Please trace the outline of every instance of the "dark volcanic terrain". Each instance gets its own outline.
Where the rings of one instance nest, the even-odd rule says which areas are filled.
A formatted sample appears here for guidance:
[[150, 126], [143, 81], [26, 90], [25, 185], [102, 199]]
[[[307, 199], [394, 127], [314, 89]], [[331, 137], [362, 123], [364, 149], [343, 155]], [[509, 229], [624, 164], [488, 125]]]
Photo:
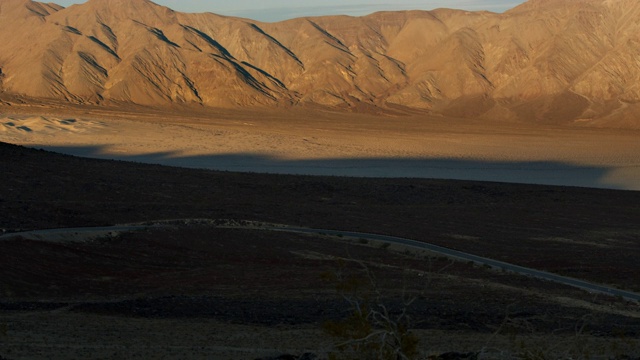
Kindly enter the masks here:
[[[95, 238], [59, 240], [0, 239], [0, 331], [0, 355], [10, 358], [36, 358], [67, 357], [110, 358], [129, 356], [251, 359], [280, 352], [328, 352], [335, 341], [321, 331], [324, 321], [344, 318], [349, 312], [329, 274], [339, 273], [366, 279], [362, 263], [373, 272], [380, 299], [395, 313], [402, 308], [402, 293], [417, 297], [409, 312], [424, 355], [453, 351], [483, 351], [484, 357], [498, 356], [495, 349], [518, 357], [533, 349], [553, 353], [576, 354], [584, 348], [608, 358], [617, 355], [637, 356], [640, 349], [635, 339], [640, 335], [639, 305], [562, 286], [369, 241], [275, 233], [263, 230], [217, 228], [211, 222], [176, 221], [169, 227]], [[389, 234], [430, 242], [476, 254], [640, 292], [636, 258], [640, 251], [640, 192], [509, 184], [408, 179], [364, 179], [228, 173], [71, 157], [0, 143], [0, 214], [3, 231], [106, 225], [172, 219], [233, 219]], [[202, 331], [212, 335], [202, 340]]]
[[[311, 177], [206, 171], [122, 162], [105, 161], [66, 156], [2, 144], [2, 227], [8, 231], [87, 226], [97, 226], [168, 219], [240, 219], [311, 227], [387, 234], [421, 240], [497, 259], [516, 259], [522, 265], [563, 272], [567, 275], [608, 282], [616, 282], [638, 292], [640, 280], [634, 257], [639, 252], [640, 212], [640, 192], [510, 184], [416, 179], [363, 179], [336, 177]], [[531, 256], [531, 248], [545, 254], [543, 260]], [[607, 268], [614, 265], [617, 269], [614, 280]]]

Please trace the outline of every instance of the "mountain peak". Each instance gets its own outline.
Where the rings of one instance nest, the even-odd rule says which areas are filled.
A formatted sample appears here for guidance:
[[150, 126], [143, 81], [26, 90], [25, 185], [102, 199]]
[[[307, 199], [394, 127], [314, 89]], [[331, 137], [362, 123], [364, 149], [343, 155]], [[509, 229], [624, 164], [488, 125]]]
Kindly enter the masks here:
[[142, 5], [145, 6], [151, 5], [160, 6], [149, 0], [88, 0], [84, 5], [99, 6], [97, 7], [104, 6], [108, 6], [131, 7], [138, 7]]
[[126, 20], [133, 20], [151, 26], [159, 26], [163, 24], [176, 22], [176, 15], [174, 11], [166, 7], [157, 4], [148, 0], [90, 0], [85, 3], [67, 9], [71, 12], [79, 12], [83, 14], [93, 14], [104, 22], [111, 23], [115, 23]]
[[24, 19], [36, 17], [42, 18], [50, 15], [64, 8], [62, 6], [50, 3], [42, 3], [30, 0], [0, 0], [0, 18], [3, 18], [0, 26], [5, 25], [12, 27], [14, 22], [18, 22]]
[[160, 6], [148, 0], [90, 0], [85, 3], [80, 5], [85, 8], [97, 11], [103, 11], [107, 9], [115, 13], [118, 12], [145, 11], [151, 8]]

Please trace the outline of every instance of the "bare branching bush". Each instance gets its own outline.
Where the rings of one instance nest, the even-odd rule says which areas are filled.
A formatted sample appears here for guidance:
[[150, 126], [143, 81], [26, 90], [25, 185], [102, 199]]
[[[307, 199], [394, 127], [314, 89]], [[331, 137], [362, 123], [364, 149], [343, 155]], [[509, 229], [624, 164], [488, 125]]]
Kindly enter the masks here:
[[444, 272], [456, 262], [450, 259], [426, 256], [427, 271], [418, 271], [403, 267], [403, 276], [416, 275], [421, 281], [408, 288], [409, 283], [405, 277], [400, 292], [381, 286], [386, 278], [377, 279], [373, 271], [379, 264], [366, 263], [352, 258], [341, 260], [337, 269], [323, 274], [323, 279], [335, 285], [335, 289], [346, 305], [346, 316], [340, 320], [328, 321], [323, 325], [325, 332], [338, 339], [329, 355], [329, 360], [360, 360], [472, 359], [539, 360], [588, 360], [592, 359], [613, 360], [636, 360], [640, 354], [640, 339], [630, 338], [623, 332], [615, 339], [600, 339], [591, 335], [589, 329], [603, 320], [594, 313], [586, 314], [565, 328], [558, 328], [549, 333], [542, 333], [537, 324], [538, 317], [525, 318], [511, 312], [513, 304], [505, 309], [505, 317], [486, 342], [484, 347], [480, 346], [477, 352], [461, 353], [454, 352], [426, 357], [419, 350], [419, 337], [411, 330], [413, 322], [409, 312], [418, 299], [423, 299], [428, 289], [433, 289], [435, 279], [445, 276]]
[[336, 352], [330, 354], [330, 360], [347, 359], [380, 360], [408, 360], [418, 358], [418, 338], [410, 331], [411, 319], [407, 312], [418, 296], [409, 293], [403, 288], [400, 309], [391, 312], [377, 284], [375, 276], [368, 266], [361, 261], [351, 260], [361, 270], [354, 274], [343, 266], [340, 270], [324, 274], [324, 279], [335, 284], [337, 293], [344, 299], [348, 307], [348, 315], [345, 319], [337, 321], [328, 321], [324, 326], [325, 332], [341, 340], [336, 346]]

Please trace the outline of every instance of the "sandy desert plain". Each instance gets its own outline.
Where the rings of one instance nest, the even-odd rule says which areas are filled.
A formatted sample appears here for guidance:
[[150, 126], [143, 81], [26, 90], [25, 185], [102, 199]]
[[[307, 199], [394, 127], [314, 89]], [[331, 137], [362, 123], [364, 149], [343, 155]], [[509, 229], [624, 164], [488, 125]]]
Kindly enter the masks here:
[[[367, 115], [314, 110], [230, 111], [166, 110], [134, 107], [115, 109], [45, 103], [2, 108], [0, 141], [81, 156], [77, 158], [2, 144], [2, 226], [5, 232], [28, 230], [147, 222], [165, 219], [233, 219], [404, 236], [504, 261], [639, 292], [640, 208], [639, 136], [638, 131], [569, 126], [471, 121], [403, 114]], [[327, 273], [367, 280], [362, 263], [375, 274], [375, 288], [364, 287], [359, 296], [372, 296], [396, 315], [401, 313], [405, 293], [416, 299], [408, 311], [421, 358], [451, 352], [478, 353], [481, 358], [637, 358], [640, 354], [640, 307], [631, 302], [397, 246], [333, 236], [271, 233], [257, 228], [221, 228], [207, 221], [178, 221], [165, 228], [92, 236], [3, 238], [0, 242], [0, 269], [3, 295], [0, 304], [0, 355], [4, 359], [131, 358], [255, 359], [309, 353], [325, 358], [329, 353], [356, 359], [355, 354], [339, 352], [334, 346], [342, 341], [323, 330], [327, 321], [345, 319], [351, 311]], [[454, 178], [492, 182], [435, 180], [427, 178]], [[318, 176], [269, 175], [263, 173], [309, 174]], [[131, 160], [135, 162], [113, 162], [99, 159]], [[567, 186], [526, 185], [536, 183]]]
[[582, 126], [578, 123], [550, 124], [462, 119], [406, 112], [379, 114], [362, 114], [308, 109], [268, 110], [212, 110], [187, 108], [168, 111], [142, 107], [128, 107], [124, 109], [95, 108], [43, 102], [36, 105], [6, 107], [0, 114], [0, 134], [2, 141], [82, 156], [136, 161], [175, 166], [245, 172], [372, 177], [398, 177], [460, 179], [640, 190], [640, 130]]

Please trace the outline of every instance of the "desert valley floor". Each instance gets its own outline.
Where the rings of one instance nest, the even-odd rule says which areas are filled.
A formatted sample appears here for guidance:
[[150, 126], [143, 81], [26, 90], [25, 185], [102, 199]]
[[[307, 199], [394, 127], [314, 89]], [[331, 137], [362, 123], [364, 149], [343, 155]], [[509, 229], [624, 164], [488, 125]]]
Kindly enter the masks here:
[[[339, 236], [274, 233], [257, 227], [226, 227], [216, 219], [358, 231], [401, 236], [640, 293], [637, 261], [640, 250], [640, 135], [636, 130], [601, 129], [573, 124], [555, 125], [483, 122], [403, 114], [367, 115], [312, 110], [226, 111], [92, 108], [44, 104], [3, 107], [0, 112], [0, 228], [7, 233], [29, 230], [153, 222], [170, 219], [169, 226], [98, 236], [0, 238], [0, 359], [130, 358], [253, 359], [310, 352], [324, 358], [331, 352], [349, 358], [334, 347], [340, 341], [324, 331], [327, 321], [337, 321], [349, 315], [334, 274], [368, 280], [372, 271], [376, 286], [365, 289], [397, 316], [408, 293], [415, 301], [408, 311], [423, 357], [451, 352], [478, 353], [483, 359], [562, 358], [625, 359], [640, 357], [640, 308], [637, 303], [414, 250], [361, 239], [346, 239]], [[318, 176], [295, 176], [264, 173], [305, 174]], [[82, 156], [67, 156], [37, 149]]]
[[492, 122], [421, 115], [397, 114], [373, 115], [314, 110], [211, 110], [175, 109], [168, 111], [140, 107], [112, 110], [101, 108], [41, 105], [8, 107], [0, 111], [0, 141], [82, 156], [126, 160], [177, 166], [233, 171], [280, 173], [286, 174], [460, 179], [640, 190], [640, 130], [585, 127], [575, 124], [553, 125], [506, 122]]

